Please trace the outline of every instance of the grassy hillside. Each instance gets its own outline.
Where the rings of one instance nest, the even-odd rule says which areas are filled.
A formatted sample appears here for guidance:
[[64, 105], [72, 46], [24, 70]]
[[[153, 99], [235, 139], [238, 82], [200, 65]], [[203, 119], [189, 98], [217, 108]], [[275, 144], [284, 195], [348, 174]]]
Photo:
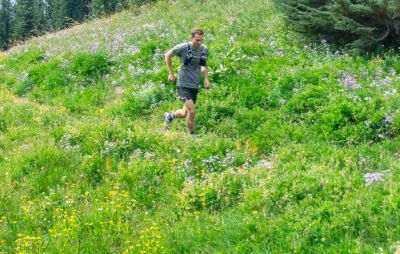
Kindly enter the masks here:
[[[400, 251], [400, 176], [399, 172], [400, 152], [399, 58], [393, 51], [378, 57], [351, 56], [340, 52], [330, 52], [328, 44], [303, 45], [301, 36], [287, 31], [271, 0], [203, 1], [182, 0], [164, 2], [115, 15], [107, 19], [96, 20], [57, 33], [34, 39], [12, 49], [0, 58], [0, 253], [389, 253]], [[188, 40], [188, 31], [197, 25], [206, 31], [205, 43], [210, 50], [210, 91], [200, 91], [197, 115], [198, 135], [194, 138], [188, 135], [184, 121], [173, 123], [169, 132], [162, 132], [162, 113], [182, 106], [175, 96], [174, 85], [168, 83], [163, 53], [174, 45]]]

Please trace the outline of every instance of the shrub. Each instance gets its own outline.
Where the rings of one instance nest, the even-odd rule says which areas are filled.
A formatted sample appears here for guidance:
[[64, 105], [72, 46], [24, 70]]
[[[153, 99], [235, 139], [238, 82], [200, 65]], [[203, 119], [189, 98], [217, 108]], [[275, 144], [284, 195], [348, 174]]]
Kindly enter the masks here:
[[253, 147], [255, 151], [264, 152], [272, 152], [273, 148], [290, 142], [293, 140], [297, 141], [301, 141], [306, 133], [305, 129], [303, 129], [291, 123], [280, 115], [275, 112], [269, 112], [269, 114], [265, 114], [264, 117], [266, 120], [253, 134], [251, 138], [251, 147]]
[[290, 113], [299, 114], [317, 110], [318, 107], [325, 104], [326, 98], [329, 94], [328, 88], [320, 86], [309, 86], [297, 94], [293, 96], [291, 100], [287, 104], [287, 108]]
[[19, 182], [32, 192], [33, 195], [48, 191], [48, 189], [61, 184], [73, 175], [79, 161], [76, 155], [70, 152], [62, 150], [49, 142], [47, 143], [39, 144], [26, 151], [15, 165], [13, 170], [12, 179]]
[[70, 67], [71, 71], [78, 75], [78, 78], [89, 80], [96, 80], [102, 75], [109, 71], [110, 62], [104, 54], [100, 53], [93, 54], [87, 53], [80, 53], [72, 59]]
[[338, 1], [290, 0], [277, 1], [287, 15], [287, 23], [296, 30], [305, 34], [315, 39], [325, 39], [329, 42], [333, 42], [342, 45], [346, 45], [351, 48], [358, 49], [367, 49], [381, 44], [392, 45], [398, 43], [397, 39], [400, 33], [400, 3], [397, 1], [354, 1], [342, 0]]
[[167, 91], [155, 87], [151, 84], [147, 87], [142, 89], [142, 91], [133, 91], [125, 95], [124, 110], [126, 112], [131, 116], [137, 117], [141, 115], [138, 114], [143, 114], [151, 112], [156, 105], [160, 105], [164, 99], [166, 99], [167, 95]]
[[238, 98], [238, 104], [250, 109], [257, 107], [268, 109], [271, 105], [272, 104], [271, 100], [271, 96], [268, 90], [266, 85], [262, 84], [250, 84], [246, 86], [244, 85], [243, 85], [239, 87]]
[[53, 97], [58, 94], [58, 95], [66, 93], [66, 89], [71, 83], [70, 79], [67, 76], [67, 70], [63, 68], [60, 68], [61, 61], [55, 59], [47, 63], [43, 63], [37, 64], [31, 67], [28, 71], [29, 80], [25, 84], [27, 87], [22, 91], [23, 93], [32, 92], [32, 97], [39, 100], [43, 102], [47, 97]]
[[374, 100], [367, 103], [358, 103], [346, 98], [339, 98], [335, 101], [333, 101], [323, 107], [318, 113], [311, 117], [317, 123], [314, 128], [318, 129], [321, 133], [321, 137], [340, 142], [341, 143], [358, 143], [368, 141], [378, 141], [382, 139], [386, 136], [391, 136], [396, 135], [398, 129], [396, 124], [392, 124], [392, 121], [396, 122], [396, 118], [388, 120], [392, 117], [380, 108], [380, 100]]
[[183, 189], [179, 194], [179, 203], [180, 207], [186, 210], [199, 210], [206, 209], [212, 211], [227, 209], [238, 204], [242, 197], [245, 186], [250, 181], [249, 176], [244, 174], [238, 175], [224, 172], [219, 174], [212, 174], [206, 179], [202, 181], [191, 183], [187, 183]]
[[238, 110], [234, 116], [234, 119], [236, 123], [237, 131], [239, 133], [243, 136], [247, 136], [252, 134], [253, 133], [261, 126], [267, 121], [271, 119], [267, 119], [271, 114], [259, 108], [256, 108], [252, 110], [245, 109], [241, 110]]

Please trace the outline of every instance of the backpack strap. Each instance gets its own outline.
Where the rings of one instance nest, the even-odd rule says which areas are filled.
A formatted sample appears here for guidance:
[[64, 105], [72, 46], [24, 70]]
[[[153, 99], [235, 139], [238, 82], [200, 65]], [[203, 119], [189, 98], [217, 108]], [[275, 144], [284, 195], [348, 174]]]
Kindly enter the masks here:
[[200, 61], [199, 65], [201, 66], [205, 66], [207, 61], [207, 58], [205, 52], [205, 48], [203, 47], [201, 47], [201, 52]]
[[188, 41], [186, 45], [187, 49], [187, 53], [186, 57], [184, 61], [184, 65], [186, 65], [190, 63], [193, 57], [193, 52], [189, 42]]

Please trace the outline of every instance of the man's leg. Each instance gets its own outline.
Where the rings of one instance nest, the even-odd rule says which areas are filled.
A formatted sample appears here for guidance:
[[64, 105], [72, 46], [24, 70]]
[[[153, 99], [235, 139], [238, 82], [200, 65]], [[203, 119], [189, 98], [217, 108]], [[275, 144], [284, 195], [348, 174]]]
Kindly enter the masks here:
[[177, 110], [173, 113], [174, 119], [175, 117], [178, 118], [186, 118], [188, 113], [188, 111], [186, 107], [186, 105], [183, 105], [185, 106], [181, 109]]
[[165, 112], [164, 115], [165, 118], [164, 123], [164, 129], [167, 130], [169, 129], [169, 125], [171, 121], [175, 118], [186, 118], [188, 114], [188, 109], [187, 111], [185, 104], [184, 107], [181, 109], [174, 111], [176, 112], [171, 113]]
[[193, 101], [194, 100], [187, 100], [185, 103], [186, 113], [187, 111], [187, 116], [186, 120], [187, 124], [190, 134], [194, 134], [195, 132], [195, 116], [196, 112], [195, 105]]

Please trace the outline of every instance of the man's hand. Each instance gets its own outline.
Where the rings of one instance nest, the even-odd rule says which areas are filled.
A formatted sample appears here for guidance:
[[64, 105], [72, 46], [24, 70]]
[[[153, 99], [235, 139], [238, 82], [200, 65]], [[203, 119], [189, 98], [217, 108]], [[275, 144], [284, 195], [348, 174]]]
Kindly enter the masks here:
[[173, 54], [171, 49], [170, 51], [168, 51], [165, 55], [165, 59], [168, 69], [169, 72], [168, 81], [171, 82], [171, 83], [175, 81], [174, 71], [173, 68], [172, 64], [172, 60]]
[[205, 89], [209, 89], [209, 81], [210, 80], [206, 79], [204, 81], [204, 87]]
[[174, 73], [170, 73], [168, 77], [168, 81], [172, 83], [173, 81], [174, 83], [175, 79]]

